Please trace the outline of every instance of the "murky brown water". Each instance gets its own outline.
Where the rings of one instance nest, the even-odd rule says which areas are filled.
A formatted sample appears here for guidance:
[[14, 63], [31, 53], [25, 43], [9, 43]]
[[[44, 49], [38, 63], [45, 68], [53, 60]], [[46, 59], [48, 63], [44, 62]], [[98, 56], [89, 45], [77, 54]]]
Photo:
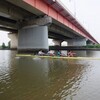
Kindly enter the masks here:
[[[71, 60], [51, 59], [35, 59], [28, 57], [17, 58], [15, 57], [16, 51], [9, 51], [5, 50], [5, 51], [0, 50], [0, 100], [100, 100], [100, 60]], [[77, 55], [83, 54], [84, 56], [99, 57], [100, 57], [100, 51], [90, 51], [92, 52], [80, 51], [82, 52]]]

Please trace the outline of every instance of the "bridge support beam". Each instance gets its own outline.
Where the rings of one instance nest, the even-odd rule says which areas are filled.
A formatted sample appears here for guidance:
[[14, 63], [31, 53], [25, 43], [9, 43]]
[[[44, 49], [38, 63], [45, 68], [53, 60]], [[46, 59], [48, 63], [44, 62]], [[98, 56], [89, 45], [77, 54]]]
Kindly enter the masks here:
[[18, 50], [21, 51], [30, 51], [41, 50], [39, 49], [45, 50], [49, 49], [48, 42], [48, 26], [36, 26], [32, 25], [34, 26], [28, 26], [23, 28], [18, 31], [19, 36], [18, 37]]
[[64, 41], [53, 39], [53, 42], [55, 46], [61, 46], [61, 43]]
[[18, 34], [16, 33], [9, 33], [8, 36], [10, 40], [11, 38], [10, 43], [10, 48], [13, 49], [17, 49], [18, 45]]
[[71, 39], [67, 40], [68, 46], [86, 46], [86, 39], [84, 38], [77, 38], [75, 39]]

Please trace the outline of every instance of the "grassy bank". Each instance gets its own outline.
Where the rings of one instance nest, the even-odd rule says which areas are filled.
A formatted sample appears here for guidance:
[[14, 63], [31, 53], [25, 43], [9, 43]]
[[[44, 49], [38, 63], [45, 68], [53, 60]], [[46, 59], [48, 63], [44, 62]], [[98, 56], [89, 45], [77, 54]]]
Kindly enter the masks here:
[[100, 48], [100, 44], [96, 44], [94, 45], [87, 45], [86, 48]]

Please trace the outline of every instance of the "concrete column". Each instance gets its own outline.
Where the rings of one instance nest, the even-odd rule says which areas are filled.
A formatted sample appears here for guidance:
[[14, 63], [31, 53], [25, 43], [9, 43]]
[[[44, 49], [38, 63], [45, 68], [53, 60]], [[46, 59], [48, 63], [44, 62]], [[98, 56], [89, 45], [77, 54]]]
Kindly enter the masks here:
[[39, 49], [45, 50], [49, 49], [48, 42], [48, 27], [46, 26], [27, 26], [29, 27], [25, 27], [19, 30], [18, 33], [18, 48], [19, 52], [21, 50], [25, 51], [24, 50], [32, 51], [37, 50], [41, 50]]
[[86, 43], [88, 45], [94, 45], [92, 44], [94, 43], [89, 40], [87, 40]]
[[8, 36], [10, 40], [11, 38], [10, 47], [12, 49], [17, 49], [18, 45], [18, 34], [16, 33], [9, 33]]
[[53, 39], [53, 42], [55, 46], [61, 46], [62, 41], [61, 40], [57, 40]]
[[68, 46], [86, 46], [86, 39], [84, 38], [77, 38], [75, 39], [71, 39], [67, 40]]

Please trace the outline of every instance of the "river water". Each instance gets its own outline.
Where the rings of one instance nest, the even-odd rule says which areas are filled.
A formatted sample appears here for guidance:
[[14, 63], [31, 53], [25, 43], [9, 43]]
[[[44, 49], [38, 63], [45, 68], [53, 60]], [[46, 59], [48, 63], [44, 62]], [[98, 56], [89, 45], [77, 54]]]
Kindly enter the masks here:
[[[100, 100], [100, 60], [73, 60], [53, 59], [43, 59], [27, 57], [23, 57], [19, 58], [20, 57], [15, 57], [16, 53], [16, 51], [4, 50], [0, 50], [0, 100]], [[78, 56], [79, 56], [100, 57], [100, 51], [77, 51]]]

